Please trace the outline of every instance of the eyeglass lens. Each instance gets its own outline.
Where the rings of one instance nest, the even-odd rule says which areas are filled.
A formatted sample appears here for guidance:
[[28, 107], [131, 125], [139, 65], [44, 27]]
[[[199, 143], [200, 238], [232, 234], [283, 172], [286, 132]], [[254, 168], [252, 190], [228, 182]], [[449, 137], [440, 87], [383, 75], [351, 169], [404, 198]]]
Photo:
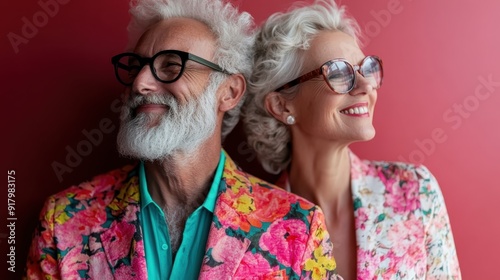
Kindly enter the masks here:
[[154, 61], [153, 65], [156, 76], [163, 82], [170, 82], [174, 80], [179, 76], [182, 71], [183, 66], [183, 62], [181, 58], [178, 54], [172, 53], [164, 53], [157, 56]]
[[[181, 57], [175, 53], [163, 53], [153, 57], [153, 75], [162, 82], [171, 82], [177, 79], [181, 74], [183, 67], [183, 62]], [[121, 57], [116, 65], [117, 76], [121, 82], [127, 85], [131, 85], [136, 77], [139, 73], [144, 65], [144, 62], [140, 62], [140, 57], [132, 55], [125, 55]]]
[[142, 68], [138, 59], [139, 58], [129, 55], [125, 55], [127, 56], [122, 56], [119, 60], [115, 65], [116, 71], [117, 76], [120, 81], [125, 84], [132, 84], [135, 78], [138, 74]]
[[[355, 82], [355, 72], [353, 66], [345, 61], [337, 60], [339, 61], [333, 61], [326, 67], [326, 76], [330, 85], [335, 92], [342, 93], [347, 93], [354, 88]], [[362, 63], [360, 70], [361, 75], [376, 89], [380, 87], [382, 76], [382, 72], [380, 62], [377, 58], [369, 56]]]

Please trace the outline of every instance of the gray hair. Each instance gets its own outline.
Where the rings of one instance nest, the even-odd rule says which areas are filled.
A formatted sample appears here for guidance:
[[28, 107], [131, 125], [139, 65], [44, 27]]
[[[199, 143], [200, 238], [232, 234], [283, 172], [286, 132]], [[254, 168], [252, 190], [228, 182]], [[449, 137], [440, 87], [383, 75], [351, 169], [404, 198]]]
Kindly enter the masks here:
[[[130, 4], [130, 11], [132, 18], [128, 28], [129, 36], [128, 49], [133, 48], [142, 34], [152, 25], [162, 20], [171, 18], [180, 17], [195, 19], [205, 24], [213, 33], [216, 39], [216, 50], [214, 56], [215, 63], [219, 65], [225, 70], [231, 73], [241, 73], [248, 80], [252, 70], [253, 61], [254, 23], [252, 16], [246, 12], [240, 13], [237, 8], [230, 3], [223, 0], [132, 0]], [[222, 125], [222, 139], [224, 139], [238, 123], [241, 109], [245, 96], [244, 96], [236, 107], [225, 113]]]
[[[310, 47], [310, 42], [320, 31], [341, 31], [351, 36], [358, 42], [359, 27], [355, 20], [347, 16], [344, 7], [340, 7], [332, 0], [316, 0], [313, 4], [299, 3], [285, 13], [275, 13], [264, 23], [257, 35], [254, 49], [255, 53], [253, 71], [249, 81], [248, 95], [243, 114], [243, 121], [248, 143], [255, 151], [259, 160], [267, 172], [277, 174], [288, 166], [291, 160], [291, 135], [287, 126], [270, 115], [265, 108], [265, 97], [279, 86], [298, 77], [303, 70], [304, 54]], [[294, 97], [297, 85], [289, 89], [279, 92], [285, 97], [289, 99]]]

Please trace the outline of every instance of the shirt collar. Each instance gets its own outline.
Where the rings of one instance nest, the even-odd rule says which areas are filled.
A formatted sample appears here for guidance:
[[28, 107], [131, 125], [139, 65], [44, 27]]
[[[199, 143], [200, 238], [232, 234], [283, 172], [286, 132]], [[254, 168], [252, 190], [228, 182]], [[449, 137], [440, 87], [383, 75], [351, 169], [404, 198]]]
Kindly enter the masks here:
[[[204, 208], [213, 213], [215, 206], [218, 191], [224, 168], [226, 158], [225, 154], [221, 149], [220, 155], [219, 162], [217, 167], [215, 173], [210, 189], [202, 205]], [[148, 190], [144, 164], [142, 160], [139, 165], [139, 182], [141, 211], [150, 204], [157, 205], [152, 199]]]
[[156, 204], [152, 199], [149, 192], [147, 187], [147, 183], [144, 165], [144, 161], [141, 161], [139, 165], [139, 180], [140, 198], [141, 210], [142, 210], [150, 204]]
[[217, 167], [216, 170], [212, 184], [205, 200], [202, 206], [212, 213], [214, 212], [217, 197], [218, 191], [222, 177], [223, 172], [226, 158], [225, 153], [221, 150], [219, 162]]

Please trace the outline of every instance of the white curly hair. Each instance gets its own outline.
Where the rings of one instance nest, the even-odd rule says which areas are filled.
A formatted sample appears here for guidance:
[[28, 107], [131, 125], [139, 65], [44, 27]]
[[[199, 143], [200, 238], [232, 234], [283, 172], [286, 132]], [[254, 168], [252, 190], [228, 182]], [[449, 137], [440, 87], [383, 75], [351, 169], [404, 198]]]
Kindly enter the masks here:
[[[216, 50], [214, 56], [214, 62], [229, 73], [241, 73], [248, 80], [252, 70], [253, 60], [254, 29], [255, 25], [252, 16], [246, 12], [240, 12], [230, 3], [224, 0], [131, 0], [130, 5], [130, 13], [132, 17], [128, 27], [129, 39], [127, 49], [130, 50], [134, 48], [141, 35], [152, 25], [162, 20], [177, 17], [191, 18], [206, 24], [213, 33], [217, 41]], [[245, 94], [237, 106], [224, 115], [222, 127], [222, 140], [226, 137], [238, 123], [242, 106], [245, 98]], [[221, 73], [214, 72], [210, 75], [217, 75]], [[215, 79], [222, 83], [221, 79]]]
[[[312, 4], [301, 2], [297, 3], [286, 13], [275, 13], [265, 22], [256, 35], [254, 62], [254, 68], [249, 80], [247, 97], [243, 112], [243, 123], [249, 145], [253, 148], [264, 169], [269, 173], [276, 174], [287, 168], [291, 160], [291, 137], [288, 127], [268, 113], [264, 105], [265, 97], [279, 86], [298, 77], [303, 70], [304, 54], [310, 47], [310, 41], [320, 32], [324, 30], [343, 32], [351, 36], [359, 43], [359, 27], [355, 20], [347, 16], [343, 6], [339, 7], [333, 0], [317, 0]], [[293, 98], [298, 86], [295, 86], [280, 92], [286, 98]]]

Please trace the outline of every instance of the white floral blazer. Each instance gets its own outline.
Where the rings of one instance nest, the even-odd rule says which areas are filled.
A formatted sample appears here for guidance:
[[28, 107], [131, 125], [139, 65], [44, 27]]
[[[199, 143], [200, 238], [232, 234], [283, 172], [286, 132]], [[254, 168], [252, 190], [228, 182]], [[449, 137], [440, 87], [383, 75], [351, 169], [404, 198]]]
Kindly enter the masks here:
[[[351, 188], [353, 198], [357, 248], [357, 279], [363, 280], [372, 279], [461, 279], [461, 275], [448, 215], [443, 197], [437, 181], [426, 167], [403, 163], [361, 160], [351, 152]], [[279, 186], [288, 187], [288, 183], [285, 176], [280, 179]], [[334, 238], [335, 233], [331, 231], [330, 235]]]

